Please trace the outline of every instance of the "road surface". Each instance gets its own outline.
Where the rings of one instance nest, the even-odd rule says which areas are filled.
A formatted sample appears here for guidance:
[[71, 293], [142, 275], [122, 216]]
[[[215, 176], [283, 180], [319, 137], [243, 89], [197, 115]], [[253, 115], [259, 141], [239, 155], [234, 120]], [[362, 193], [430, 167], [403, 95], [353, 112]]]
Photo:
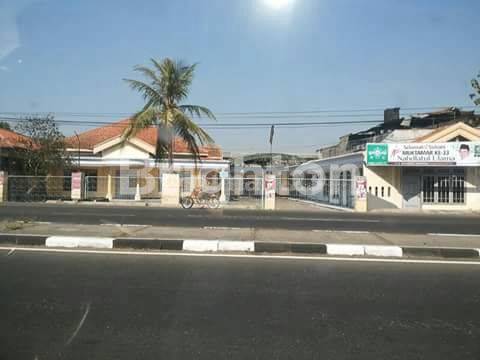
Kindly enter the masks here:
[[480, 359], [480, 267], [475, 265], [374, 263], [314, 260], [281, 260], [277, 259], [125, 255], [0, 251], [0, 359], [223, 359], [465, 359]]
[[3, 204], [0, 208], [0, 219], [7, 220], [19, 220], [23, 219], [46, 222], [85, 224], [130, 224], [164, 226], [193, 227], [237, 227], [300, 230], [332, 230], [422, 234], [433, 233], [466, 234], [480, 234], [480, 216], [405, 214], [365, 214], [329, 211], [279, 211], [271, 212], [256, 210], [241, 210], [227, 209], [223, 210], [191, 209], [192, 210], [164, 208], [87, 206], [71, 205], [17, 204]]

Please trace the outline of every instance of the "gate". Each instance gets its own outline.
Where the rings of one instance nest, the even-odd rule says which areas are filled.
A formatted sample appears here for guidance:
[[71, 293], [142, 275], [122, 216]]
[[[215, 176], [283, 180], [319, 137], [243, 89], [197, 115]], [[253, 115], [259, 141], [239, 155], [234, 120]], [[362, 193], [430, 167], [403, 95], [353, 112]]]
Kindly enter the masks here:
[[8, 201], [19, 202], [42, 202], [50, 200], [71, 200], [71, 176], [26, 176], [8, 175]]
[[355, 204], [355, 200], [354, 181], [348, 172], [344, 177], [342, 173], [338, 179], [322, 179], [314, 177], [304, 177], [290, 178], [282, 177], [277, 180], [277, 197], [284, 197], [295, 200], [302, 200], [316, 202], [320, 204], [327, 204], [350, 208], [354, 208]]

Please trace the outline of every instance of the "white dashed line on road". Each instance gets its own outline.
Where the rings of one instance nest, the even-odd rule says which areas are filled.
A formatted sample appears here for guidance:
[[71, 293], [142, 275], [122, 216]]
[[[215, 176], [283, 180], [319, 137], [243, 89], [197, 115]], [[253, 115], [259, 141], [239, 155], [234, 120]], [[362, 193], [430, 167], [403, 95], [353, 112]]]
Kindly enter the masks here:
[[480, 234], [457, 234], [451, 233], [453, 234], [443, 233], [428, 233], [427, 235], [431, 236], [448, 237], [480, 237]]

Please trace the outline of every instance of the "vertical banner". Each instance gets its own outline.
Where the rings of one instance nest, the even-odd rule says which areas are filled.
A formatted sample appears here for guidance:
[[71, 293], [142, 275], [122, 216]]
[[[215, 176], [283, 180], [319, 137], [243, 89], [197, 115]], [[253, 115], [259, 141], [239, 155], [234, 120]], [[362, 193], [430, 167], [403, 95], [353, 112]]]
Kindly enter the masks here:
[[356, 179], [356, 200], [363, 201], [367, 200], [367, 182], [366, 177], [360, 176], [359, 175]]
[[368, 210], [368, 198], [367, 185], [367, 181], [366, 177], [362, 176], [357, 176], [355, 182], [355, 201], [354, 208], [356, 212], [367, 212]]
[[276, 179], [275, 175], [265, 175], [264, 187], [265, 201], [265, 209], [270, 210], [274, 210], [275, 208], [276, 185]]
[[71, 196], [72, 200], [81, 200], [82, 198], [82, 173], [80, 172], [73, 172], [71, 175]]

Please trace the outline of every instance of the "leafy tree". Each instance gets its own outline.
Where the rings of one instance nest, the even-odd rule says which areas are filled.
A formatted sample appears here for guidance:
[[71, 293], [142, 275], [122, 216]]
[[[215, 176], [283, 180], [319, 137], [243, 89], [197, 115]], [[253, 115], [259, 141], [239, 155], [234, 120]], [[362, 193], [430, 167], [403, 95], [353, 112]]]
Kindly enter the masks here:
[[215, 119], [213, 113], [207, 108], [202, 106], [181, 104], [188, 96], [194, 75], [196, 65], [186, 65], [181, 62], [167, 58], [160, 62], [151, 58], [152, 68], [144, 66], [137, 66], [133, 69], [146, 77], [147, 82], [129, 79], [123, 79], [135, 90], [142, 94], [145, 104], [141, 110], [134, 114], [124, 134], [124, 140], [133, 137], [142, 129], [154, 126], [157, 128], [156, 160], [167, 157], [171, 168], [173, 164], [174, 141], [176, 136], [183, 139], [194, 156], [195, 162], [200, 158], [200, 145], [214, 142], [208, 133], [195, 123], [191, 117], [204, 117]]
[[471, 82], [472, 87], [474, 91], [470, 96], [473, 101], [474, 101], [475, 105], [480, 106], [480, 72], [477, 76], [477, 78], [472, 79]]
[[2, 129], [11, 130], [11, 127], [9, 123], [4, 121], [0, 121], [0, 128]]
[[47, 175], [49, 171], [60, 168], [61, 169], [69, 168], [71, 163], [68, 154], [66, 150], [65, 137], [60, 131], [52, 115], [44, 117], [29, 117], [19, 122], [15, 130], [26, 137], [22, 142], [25, 147], [24, 151], [19, 152], [19, 157], [23, 163], [25, 175]]

